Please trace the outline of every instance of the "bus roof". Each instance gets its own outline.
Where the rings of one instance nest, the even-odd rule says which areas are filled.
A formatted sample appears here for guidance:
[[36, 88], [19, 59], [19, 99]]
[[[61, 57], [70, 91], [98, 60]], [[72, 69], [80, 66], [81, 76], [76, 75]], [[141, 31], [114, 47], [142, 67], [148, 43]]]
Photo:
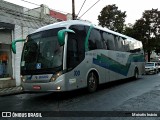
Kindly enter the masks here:
[[47, 30], [60, 27], [65, 27], [66, 28], [72, 25], [78, 24], [81, 25], [89, 25], [87, 26], [93, 25], [89, 22], [80, 20], [70, 20], [68, 21], [64, 21], [55, 23], [48, 25], [45, 26], [38, 29], [34, 32], [32, 33], [34, 33]]
[[67, 28], [72, 25], [78, 25], [76, 24], [80, 25], [84, 25], [91, 26], [91, 25], [95, 28], [108, 32], [122, 37], [127, 39], [134, 40], [132, 41], [137, 40], [133, 38], [122, 34], [108, 29], [109, 28], [103, 28], [99, 26], [97, 26], [93, 24], [90, 22], [82, 20], [68, 20], [70, 21], [65, 21], [59, 22], [44, 26], [40, 28], [33, 32], [34, 33], [47, 30], [60, 27], [64, 27]]

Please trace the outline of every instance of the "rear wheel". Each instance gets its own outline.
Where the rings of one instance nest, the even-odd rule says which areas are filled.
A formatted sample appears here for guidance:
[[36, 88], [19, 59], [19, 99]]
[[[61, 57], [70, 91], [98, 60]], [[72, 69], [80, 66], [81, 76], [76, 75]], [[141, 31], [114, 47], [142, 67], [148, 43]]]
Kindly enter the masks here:
[[134, 79], [138, 79], [139, 75], [139, 73], [138, 68], [135, 68], [134, 73]]
[[98, 81], [97, 76], [93, 73], [95, 72], [90, 72], [87, 79], [87, 87], [89, 92], [95, 92], [98, 86]]

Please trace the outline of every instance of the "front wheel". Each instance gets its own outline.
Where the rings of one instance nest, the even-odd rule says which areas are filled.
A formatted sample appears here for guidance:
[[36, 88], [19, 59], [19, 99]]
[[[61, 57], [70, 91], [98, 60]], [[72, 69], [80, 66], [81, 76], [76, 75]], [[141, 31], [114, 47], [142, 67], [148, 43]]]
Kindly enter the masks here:
[[93, 72], [90, 72], [87, 79], [87, 87], [89, 92], [95, 92], [98, 86], [98, 80], [96, 76]]

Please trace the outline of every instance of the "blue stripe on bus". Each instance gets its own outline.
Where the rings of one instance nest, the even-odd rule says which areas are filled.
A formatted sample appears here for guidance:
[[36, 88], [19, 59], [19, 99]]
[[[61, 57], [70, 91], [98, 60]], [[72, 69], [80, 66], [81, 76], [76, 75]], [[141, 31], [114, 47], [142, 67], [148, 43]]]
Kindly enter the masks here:
[[108, 57], [102, 54], [101, 55], [97, 55], [97, 58], [93, 58], [93, 63], [104, 68], [112, 71], [123, 75], [126, 76], [127, 76], [129, 68], [130, 68], [131, 62], [144, 62], [143, 55], [137, 55], [131, 54], [128, 59], [126, 65], [123, 65], [116, 61], [111, 58]]

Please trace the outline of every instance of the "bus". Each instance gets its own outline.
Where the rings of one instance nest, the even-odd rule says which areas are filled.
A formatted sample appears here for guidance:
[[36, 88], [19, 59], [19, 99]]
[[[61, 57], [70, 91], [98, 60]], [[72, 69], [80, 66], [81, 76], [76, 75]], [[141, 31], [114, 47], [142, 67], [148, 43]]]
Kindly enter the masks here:
[[[53, 91], [51, 92], [69, 91], [78, 89], [83, 88], [87, 88], [89, 92], [93, 92], [97, 90], [98, 85], [116, 80], [130, 78], [134, 77], [136, 79], [145, 72], [144, 56], [142, 42], [135, 39], [119, 33], [109, 30], [109, 29], [100, 27], [88, 22], [79, 20], [71, 20], [69, 21], [59, 22], [42, 27], [38, 29], [33, 33], [28, 35], [25, 40], [21, 58], [20, 68], [20, 72], [23, 90], [27, 92], [46, 92]], [[17, 40], [12, 45], [12, 49], [15, 50], [15, 43], [24, 40]]]

